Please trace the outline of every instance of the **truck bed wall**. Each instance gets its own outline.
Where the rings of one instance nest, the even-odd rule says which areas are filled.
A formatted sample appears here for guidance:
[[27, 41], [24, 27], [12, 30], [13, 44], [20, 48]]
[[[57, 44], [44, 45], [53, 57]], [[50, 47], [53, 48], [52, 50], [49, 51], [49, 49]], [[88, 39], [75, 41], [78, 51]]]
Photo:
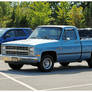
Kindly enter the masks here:
[[82, 38], [81, 42], [82, 48], [82, 54], [81, 59], [84, 60], [82, 59], [86, 60], [84, 59], [90, 59], [91, 58], [92, 46], [92, 40], [90, 39], [85, 39], [83, 40]]

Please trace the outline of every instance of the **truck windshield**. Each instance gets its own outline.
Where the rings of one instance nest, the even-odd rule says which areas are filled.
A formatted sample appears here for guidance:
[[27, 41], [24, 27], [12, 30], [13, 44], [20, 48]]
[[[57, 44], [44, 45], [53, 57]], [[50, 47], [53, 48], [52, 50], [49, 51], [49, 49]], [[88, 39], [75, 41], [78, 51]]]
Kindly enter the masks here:
[[0, 28], [0, 37], [2, 37], [2, 36], [6, 31], [6, 29], [4, 28]]
[[60, 39], [61, 31], [62, 33], [62, 28], [56, 27], [39, 27], [35, 29], [29, 38], [30, 39], [46, 39], [59, 40]]

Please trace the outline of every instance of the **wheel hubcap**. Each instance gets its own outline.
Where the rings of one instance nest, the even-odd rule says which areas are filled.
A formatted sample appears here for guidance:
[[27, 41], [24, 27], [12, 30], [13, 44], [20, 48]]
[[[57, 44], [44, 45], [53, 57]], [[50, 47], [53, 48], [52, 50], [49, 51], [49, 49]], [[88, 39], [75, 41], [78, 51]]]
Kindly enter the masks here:
[[43, 61], [43, 67], [46, 69], [50, 69], [52, 65], [52, 60], [49, 58], [45, 58]]

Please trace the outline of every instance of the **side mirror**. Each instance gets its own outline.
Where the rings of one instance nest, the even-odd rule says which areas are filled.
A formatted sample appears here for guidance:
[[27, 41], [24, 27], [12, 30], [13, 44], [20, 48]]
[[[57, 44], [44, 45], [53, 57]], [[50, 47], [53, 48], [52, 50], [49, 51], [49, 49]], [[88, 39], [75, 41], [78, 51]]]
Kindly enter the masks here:
[[67, 36], [66, 40], [70, 40], [69, 36], [68, 38]]

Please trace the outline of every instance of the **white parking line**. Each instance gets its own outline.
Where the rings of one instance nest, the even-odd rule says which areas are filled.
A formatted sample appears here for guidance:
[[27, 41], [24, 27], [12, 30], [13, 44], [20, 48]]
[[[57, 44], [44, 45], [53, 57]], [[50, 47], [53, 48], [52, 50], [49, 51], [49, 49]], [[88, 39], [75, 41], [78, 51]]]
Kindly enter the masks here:
[[9, 78], [0, 78], [0, 80], [4, 80]]
[[36, 91], [38, 90], [30, 86], [29, 85], [22, 82], [11, 77], [4, 73], [0, 72], [0, 74], [8, 78], [9, 79], [10, 79], [15, 82], [24, 86], [27, 88], [33, 90], [31, 91]]
[[20, 77], [13, 77], [18, 79], [23, 78], [27, 78], [36, 77], [34, 76], [24, 76]]
[[[37, 77], [35, 76], [27, 76], [15, 77], [11, 76], [16, 79], [28, 78], [33, 77]], [[4, 78], [0, 78], [0, 80], [5, 80], [10, 79], [6, 77]]]
[[[21, 77], [12, 77], [16, 79], [24, 78], [35, 77], [33, 76], [23, 76]], [[0, 80], [5, 80], [10, 79], [6, 77], [4, 78], [0, 78]]]
[[[80, 85], [69, 86], [63, 87], [59, 87], [55, 88], [45, 89], [44, 90], [48, 91], [53, 90], [57, 90], [61, 89], [59, 90], [71, 88], [83, 87], [88, 86], [92, 86], [92, 84], [82, 84]], [[42, 91], [43, 91], [43, 90], [42, 89]]]

